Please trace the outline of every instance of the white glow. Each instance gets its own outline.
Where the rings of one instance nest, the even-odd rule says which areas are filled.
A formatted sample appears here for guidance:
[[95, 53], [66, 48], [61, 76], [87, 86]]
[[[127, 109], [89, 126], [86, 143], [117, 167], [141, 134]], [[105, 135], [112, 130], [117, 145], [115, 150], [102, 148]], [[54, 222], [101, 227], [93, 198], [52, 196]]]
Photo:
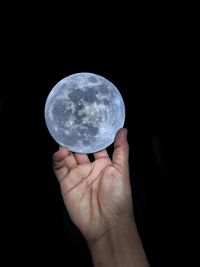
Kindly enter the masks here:
[[70, 151], [81, 153], [93, 153], [101, 150], [109, 146], [113, 141], [118, 130], [123, 127], [125, 118], [125, 108], [123, 100], [117, 88], [109, 81], [103, 77], [92, 73], [78, 73], [69, 76], [63, 79], [54, 86], [47, 98], [45, 106], [45, 119], [48, 130], [56, 142], [63, 146], [68, 147]]

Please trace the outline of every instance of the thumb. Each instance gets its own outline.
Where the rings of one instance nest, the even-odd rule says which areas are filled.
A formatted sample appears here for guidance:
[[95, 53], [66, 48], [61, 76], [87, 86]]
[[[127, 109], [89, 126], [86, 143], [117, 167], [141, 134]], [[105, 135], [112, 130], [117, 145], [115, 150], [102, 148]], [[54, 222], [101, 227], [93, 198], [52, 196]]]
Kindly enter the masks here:
[[127, 140], [127, 129], [125, 128], [119, 130], [116, 136], [114, 146], [114, 150], [112, 158], [113, 164], [117, 166], [121, 171], [128, 169], [129, 150], [129, 146]]

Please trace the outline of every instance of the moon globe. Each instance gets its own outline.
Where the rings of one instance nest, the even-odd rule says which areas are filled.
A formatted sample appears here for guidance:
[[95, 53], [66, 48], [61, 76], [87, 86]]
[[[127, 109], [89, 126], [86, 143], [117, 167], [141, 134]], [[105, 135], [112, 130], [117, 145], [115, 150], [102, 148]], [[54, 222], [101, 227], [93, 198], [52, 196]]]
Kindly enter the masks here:
[[104, 149], [113, 143], [118, 130], [123, 127], [125, 119], [125, 107], [123, 99], [119, 91], [112, 82], [101, 76], [96, 74], [83, 72], [84, 73], [76, 73], [66, 77], [58, 82], [51, 90], [46, 100], [44, 113], [46, 125], [51, 135], [56, 142], [62, 146], [66, 147], [71, 151], [79, 153], [94, 153]]

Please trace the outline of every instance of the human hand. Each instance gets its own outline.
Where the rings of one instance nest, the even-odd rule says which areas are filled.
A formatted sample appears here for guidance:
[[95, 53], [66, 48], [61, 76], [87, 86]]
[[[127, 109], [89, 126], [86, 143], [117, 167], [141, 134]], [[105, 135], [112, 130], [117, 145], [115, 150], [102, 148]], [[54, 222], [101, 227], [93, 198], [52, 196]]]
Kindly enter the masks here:
[[94, 154], [95, 161], [91, 162], [86, 154], [71, 153], [67, 148], [61, 148], [53, 155], [53, 166], [55, 174], [59, 181], [64, 202], [71, 218], [74, 223], [80, 230], [88, 242], [100, 239], [104, 234], [117, 225], [125, 221], [131, 221], [133, 214], [131, 191], [129, 179], [129, 166], [128, 161], [129, 153], [129, 149], [127, 141], [127, 129], [122, 129], [117, 133], [114, 145], [114, 151], [111, 159], [110, 159], [106, 150], [103, 150]]

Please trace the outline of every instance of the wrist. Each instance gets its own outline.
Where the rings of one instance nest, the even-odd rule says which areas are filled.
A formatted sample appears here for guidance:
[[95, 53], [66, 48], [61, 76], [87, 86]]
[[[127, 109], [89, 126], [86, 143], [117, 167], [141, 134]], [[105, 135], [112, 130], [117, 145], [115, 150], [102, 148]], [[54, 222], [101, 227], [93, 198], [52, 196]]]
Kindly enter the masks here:
[[117, 267], [129, 266], [144, 267], [149, 266], [143, 249], [141, 241], [139, 237], [136, 225], [133, 218], [119, 223], [114, 226], [110, 227], [108, 231], [103, 234], [97, 241], [88, 242], [89, 249], [90, 249], [95, 267], [101, 266], [110, 267], [114, 266]]

